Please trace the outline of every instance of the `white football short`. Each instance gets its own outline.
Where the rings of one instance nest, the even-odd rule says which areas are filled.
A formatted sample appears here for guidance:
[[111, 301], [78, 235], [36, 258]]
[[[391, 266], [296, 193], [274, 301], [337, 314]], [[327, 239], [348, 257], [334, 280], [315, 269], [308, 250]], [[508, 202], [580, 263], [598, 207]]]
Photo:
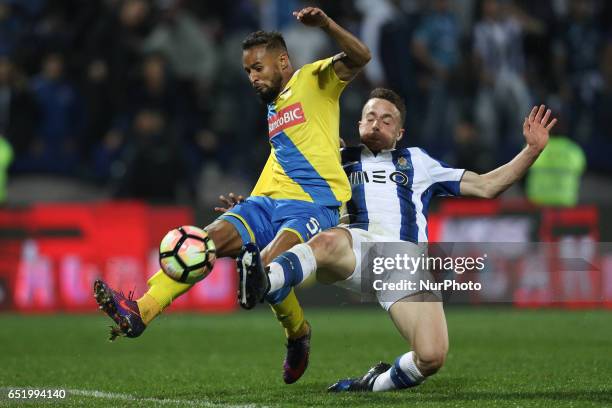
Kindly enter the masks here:
[[[403, 251], [412, 257], [420, 257], [426, 253], [426, 245], [419, 245], [406, 241], [402, 241], [359, 228], [350, 227], [346, 225], [340, 225], [336, 227], [346, 229], [352, 236], [352, 247], [356, 260], [355, 270], [346, 280], [335, 282], [334, 285], [359, 293], [368, 297], [374, 296], [380, 305], [387, 311], [395, 303], [403, 299], [423, 292], [419, 286], [419, 280], [426, 279], [433, 279], [430, 273], [422, 269], [417, 273], [411, 274], [404, 271], [392, 270], [378, 276], [374, 275], [366, 278], [362, 276], [364, 266], [370, 257], [387, 254], [389, 247], [394, 246], [387, 243], [398, 243]], [[388, 290], [377, 290], [384, 284], [396, 284], [401, 281], [407, 284], [399, 285], [400, 289]], [[369, 249], [368, 254], [363, 253], [362, 243], [371, 243], [366, 247]], [[408, 287], [407, 281], [415, 282], [412, 288]], [[373, 280], [380, 280], [377, 284], [373, 284]], [[439, 296], [438, 292], [434, 295]]]

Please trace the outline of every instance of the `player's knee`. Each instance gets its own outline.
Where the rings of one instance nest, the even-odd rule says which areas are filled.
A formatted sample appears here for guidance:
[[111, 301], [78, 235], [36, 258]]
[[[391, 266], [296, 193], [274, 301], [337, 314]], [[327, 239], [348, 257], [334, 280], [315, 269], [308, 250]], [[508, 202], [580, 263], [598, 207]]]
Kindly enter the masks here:
[[321, 267], [325, 267], [329, 259], [333, 259], [334, 256], [337, 249], [338, 241], [337, 239], [331, 231], [323, 231], [318, 234], [309, 241], [308, 244], [311, 248], [317, 260], [317, 264]]
[[430, 376], [436, 373], [444, 364], [447, 353], [447, 348], [442, 346], [435, 347], [427, 347], [422, 350], [415, 350], [417, 359], [416, 363], [418, 368], [424, 376]]
[[204, 228], [207, 232], [209, 237], [213, 242], [216, 248], [217, 253], [217, 257], [235, 257], [239, 252], [242, 245], [242, 239], [234, 226], [226, 220], [218, 219]]

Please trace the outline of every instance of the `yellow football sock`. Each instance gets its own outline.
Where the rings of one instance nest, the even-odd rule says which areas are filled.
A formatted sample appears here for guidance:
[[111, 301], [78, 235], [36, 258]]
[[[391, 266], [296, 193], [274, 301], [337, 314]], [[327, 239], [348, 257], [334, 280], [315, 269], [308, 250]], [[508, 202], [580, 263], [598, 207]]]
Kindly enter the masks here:
[[142, 297], [137, 300], [138, 307], [140, 312], [141, 318], [146, 326], [158, 315], [162, 312], [162, 308], [160, 304], [151, 296], [149, 294], [145, 293]]
[[161, 270], [160, 270], [150, 278], [147, 283], [150, 288], [137, 302], [143, 322], [147, 325], [178, 297], [191, 288], [193, 284], [182, 283], [174, 280], [168, 276]]
[[284, 327], [287, 338], [295, 339], [303, 336], [308, 333], [309, 326], [305, 321], [302, 307], [301, 307], [293, 289], [292, 289], [285, 299], [279, 303], [271, 306], [273, 312], [276, 316], [282, 326]]

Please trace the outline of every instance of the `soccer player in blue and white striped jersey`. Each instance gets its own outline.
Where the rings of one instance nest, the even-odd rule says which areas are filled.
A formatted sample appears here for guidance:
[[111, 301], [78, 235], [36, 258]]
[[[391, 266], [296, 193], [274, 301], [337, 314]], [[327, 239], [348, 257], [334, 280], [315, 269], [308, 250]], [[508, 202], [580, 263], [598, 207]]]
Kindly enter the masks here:
[[[279, 290], [298, 285], [314, 272], [321, 283], [332, 283], [360, 292], [362, 288], [361, 282], [362, 242], [404, 242], [414, 246], [414, 254], [420, 254], [422, 245], [427, 242], [427, 212], [432, 196], [468, 196], [484, 198], [495, 198], [522, 177], [547, 144], [550, 130], [556, 122], [544, 105], [534, 107], [523, 123], [523, 132], [526, 142], [525, 148], [510, 162], [488, 173], [480, 175], [470, 171], [451, 168], [429, 156], [426, 152], [418, 148], [395, 148], [402, 135], [406, 109], [400, 97], [390, 89], [374, 89], [363, 108], [359, 129], [362, 145], [344, 149], [342, 153], [343, 165], [352, 187], [352, 198], [347, 204], [347, 223], [320, 233], [307, 242], [295, 246], [275, 259], [264, 272], [262, 268], [252, 271], [262, 277], [262, 286], [251, 288], [253, 296], [260, 299]], [[393, 364], [380, 363], [370, 369], [363, 377], [341, 380], [331, 386], [329, 391], [381, 391], [411, 387], [419, 384], [440, 369], [444, 362], [448, 348], [448, 334], [442, 303], [438, 301], [399, 301], [417, 295], [418, 291], [407, 291], [396, 293], [397, 298], [378, 298], [381, 305], [389, 314], [401, 334], [412, 347], [412, 351], [399, 356]]]
[[[456, 196], [460, 194], [459, 186], [465, 170], [451, 168], [445, 164], [432, 158], [421, 148], [412, 148], [372, 150], [368, 145], [364, 144], [360, 146], [344, 148], [342, 152], [343, 165], [352, 187], [352, 198], [347, 204], [348, 223], [353, 227], [363, 229], [382, 236], [388, 239], [415, 242], [427, 242], [427, 212], [431, 198], [435, 196]], [[367, 115], [365, 120], [375, 120], [372, 113]]]

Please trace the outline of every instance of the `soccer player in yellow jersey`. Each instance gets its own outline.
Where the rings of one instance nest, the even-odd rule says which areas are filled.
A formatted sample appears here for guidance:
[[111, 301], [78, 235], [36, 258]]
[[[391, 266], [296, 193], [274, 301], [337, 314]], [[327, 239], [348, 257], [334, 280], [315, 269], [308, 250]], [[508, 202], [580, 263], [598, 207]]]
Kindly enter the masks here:
[[[259, 31], [250, 34], [243, 43], [243, 66], [256, 93], [268, 108], [268, 136], [272, 152], [250, 198], [234, 207], [205, 228], [216, 249], [216, 257], [238, 257], [240, 280], [239, 301], [244, 308], [252, 308], [254, 299], [246, 297], [246, 269], [258, 263], [266, 265], [273, 259], [297, 244], [307, 241], [318, 232], [335, 226], [338, 222], [340, 205], [350, 199], [351, 189], [340, 162], [339, 149], [339, 98], [346, 85], [365, 65], [371, 57], [367, 47], [318, 8], [308, 7], [292, 14], [303, 24], [324, 30], [339, 46], [342, 52], [334, 56], [308, 64], [296, 70], [291, 63], [286, 45], [280, 33]], [[193, 285], [176, 281], [160, 270], [148, 280], [149, 291], [137, 301], [127, 298], [98, 279], [94, 285], [94, 294], [99, 305], [118, 325], [111, 333], [111, 339], [116, 336], [137, 337], [156, 316], [176, 298]], [[287, 333], [287, 353], [283, 367], [283, 378], [286, 383], [293, 383], [301, 377], [308, 364], [311, 328], [304, 319], [302, 310], [292, 289], [276, 292], [266, 298]]]

